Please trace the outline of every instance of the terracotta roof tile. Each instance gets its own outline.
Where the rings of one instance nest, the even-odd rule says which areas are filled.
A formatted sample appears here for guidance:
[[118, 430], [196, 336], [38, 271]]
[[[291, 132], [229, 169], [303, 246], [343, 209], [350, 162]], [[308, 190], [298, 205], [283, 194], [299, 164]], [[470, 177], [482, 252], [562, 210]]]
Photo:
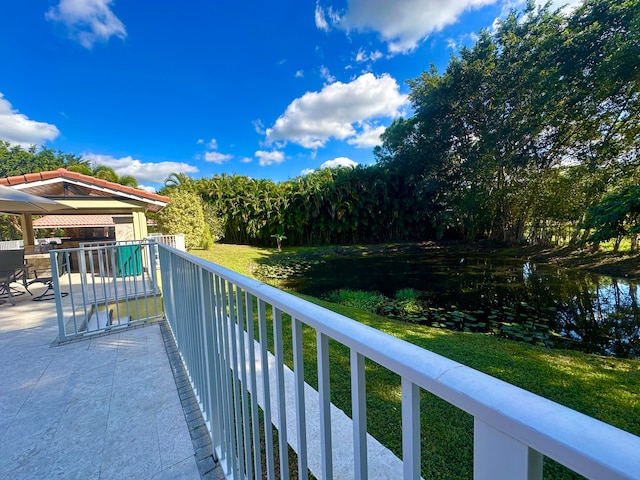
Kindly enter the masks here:
[[151, 200], [167, 203], [169, 202], [169, 197], [163, 196], [157, 194], [107, 181], [76, 172], [67, 171], [66, 169], [61, 168], [57, 170], [26, 174], [24, 175], [0, 178], [0, 185], [16, 185], [57, 178], [62, 178], [73, 179], [98, 186], [142, 197]]
[[54, 228], [77, 227], [96, 227], [111, 226], [115, 225], [112, 215], [77, 215], [47, 215], [34, 220], [33, 221], [34, 228]]

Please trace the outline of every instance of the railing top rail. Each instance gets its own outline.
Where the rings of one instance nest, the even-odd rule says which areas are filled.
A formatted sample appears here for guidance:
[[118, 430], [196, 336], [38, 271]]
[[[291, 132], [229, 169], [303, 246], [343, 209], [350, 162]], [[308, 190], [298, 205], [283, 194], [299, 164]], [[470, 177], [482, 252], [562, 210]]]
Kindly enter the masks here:
[[273, 306], [347, 346], [479, 419], [496, 427], [537, 451], [565, 465], [578, 473], [595, 478], [640, 478], [640, 438], [622, 430], [493, 377], [387, 334], [263, 283], [166, 245], [159, 244], [159, 248], [165, 249], [234, 284], [258, 298], [266, 300]]

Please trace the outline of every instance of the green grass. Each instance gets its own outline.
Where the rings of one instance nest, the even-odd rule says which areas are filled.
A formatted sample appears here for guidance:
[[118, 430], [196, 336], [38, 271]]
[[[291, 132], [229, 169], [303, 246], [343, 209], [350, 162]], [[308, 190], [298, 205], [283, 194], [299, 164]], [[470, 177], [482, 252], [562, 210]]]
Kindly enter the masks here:
[[204, 259], [218, 264], [247, 276], [252, 276], [252, 270], [259, 261], [266, 258], [275, 253], [278, 253], [276, 249], [261, 248], [241, 245], [230, 245], [214, 243], [213, 247], [208, 250], [193, 249], [189, 253]]
[[[640, 361], [596, 356], [574, 351], [552, 350], [479, 334], [457, 332], [387, 319], [359, 309], [304, 296], [308, 300], [393, 336], [407, 341], [635, 434], [640, 436]], [[473, 418], [467, 414], [426, 392], [421, 394], [422, 475], [425, 479], [472, 478], [472, 458]], [[401, 398], [400, 377], [367, 360], [367, 418], [369, 433], [401, 457]], [[351, 413], [349, 353], [345, 347], [330, 341], [332, 402], [347, 413]], [[247, 274], [251, 271], [251, 264], [275, 252], [275, 250], [216, 244], [214, 252], [192, 251], [226, 267]], [[317, 385], [315, 336], [312, 329], [304, 328], [305, 380], [313, 386]], [[545, 463], [545, 478], [578, 478], [574, 474], [550, 461]], [[284, 318], [285, 361], [291, 366], [291, 340], [290, 319]]]

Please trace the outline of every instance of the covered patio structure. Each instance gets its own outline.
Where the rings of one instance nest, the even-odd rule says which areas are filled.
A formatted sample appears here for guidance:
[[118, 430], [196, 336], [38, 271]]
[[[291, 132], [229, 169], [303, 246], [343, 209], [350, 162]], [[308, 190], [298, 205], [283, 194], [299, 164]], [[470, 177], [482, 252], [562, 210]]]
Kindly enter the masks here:
[[[86, 228], [81, 223], [73, 225], [74, 218], [84, 222], [88, 216], [103, 218], [99, 228], [104, 228], [105, 216], [110, 216], [109, 226], [113, 225], [113, 237], [108, 240], [143, 240], [147, 235], [147, 212], [158, 212], [169, 202], [168, 197], [111, 182], [64, 169], [49, 171], [2, 178], [0, 184], [18, 190], [50, 199], [64, 206], [56, 210], [54, 215], [44, 217], [38, 220], [44, 224], [56, 225], [63, 221], [68, 228]], [[21, 218], [25, 253], [29, 254], [38, 250], [34, 230], [33, 212], [23, 212]], [[65, 247], [75, 247], [74, 240], [88, 240], [92, 238], [70, 238]], [[55, 220], [59, 215], [63, 216], [61, 220]]]

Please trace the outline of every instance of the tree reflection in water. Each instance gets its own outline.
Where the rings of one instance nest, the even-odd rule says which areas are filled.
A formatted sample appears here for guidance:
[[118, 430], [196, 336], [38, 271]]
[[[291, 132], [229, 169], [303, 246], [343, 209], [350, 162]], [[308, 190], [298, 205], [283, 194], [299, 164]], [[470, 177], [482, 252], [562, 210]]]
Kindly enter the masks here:
[[318, 296], [340, 289], [376, 291], [391, 297], [400, 289], [413, 288], [422, 293], [431, 306], [462, 312], [472, 312], [479, 324], [491, 322], [500, 324], [501, 332], [509, 332], [504, 325], [518, 324], [519, 328], [544, 328], [546, 332], [545, 343], [551, 346], [577, 349], [592, 353], [625, 357], [640, 357], [640, 310], [638, 304], [638, 283], [577, 270], [513, 259], [497, 259], [474, 254], [467, 255], [436, 254], [432, 252], [427, 255], [409, 255], [353, 257], [342, 257], [313, 263], [303, 276], [289, 279], [285, 286], [303, 293]]

